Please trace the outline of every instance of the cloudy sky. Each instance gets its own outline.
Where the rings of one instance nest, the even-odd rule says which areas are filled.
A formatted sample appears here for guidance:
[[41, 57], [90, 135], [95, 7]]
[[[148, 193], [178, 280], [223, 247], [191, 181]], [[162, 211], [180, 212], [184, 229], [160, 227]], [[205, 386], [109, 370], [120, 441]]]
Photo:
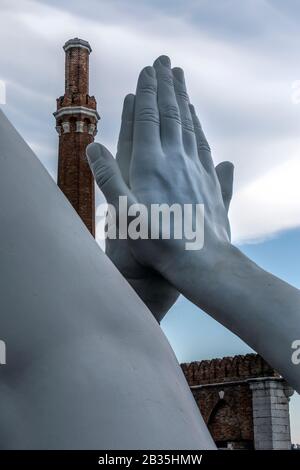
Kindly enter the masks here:
[[[235, 164], [235, 192], [230, 215], [234, 242], [262, 266], [299, 287], [300, 195], [300, 37], [299, 30], [300, 2], [293, 0], [90, 0], [58, 1], [0, 0], [0, 32], [1, 46], [0, 79], [6, 83], [6, 103], [2, 108], [55, 179], [57, 162], [57, 140], [52, 113], [55, 109], [55, 98], [64, 93], [64, 53], [61, 47], [68, 38], [80, 37], [89, 41], [93, 50], [90, 61], [91, 73], [90, 93], [96, 96], [101, 119], [97, 139], [115, 151], [123, 97], [130, 92], [134, 92], [138, 73], [141, 68], [152, 63], [159, 54], [170, 55], [173, 65], [184, 67], [191, 100], [195, 105], [212, 148], [215, 161], [230, 160]], [[247, 346], [183, 299], [180, 300], [162, 325], [180, 360], [185, 361], [245, 352], [249, 350]], [[300, 443], [300, 426], [293, 417], [293, 438]], [[300, 413], [299, 398], [292, 400], [293, 416]], [[215, 338], [213, 344], [208, 338]]]

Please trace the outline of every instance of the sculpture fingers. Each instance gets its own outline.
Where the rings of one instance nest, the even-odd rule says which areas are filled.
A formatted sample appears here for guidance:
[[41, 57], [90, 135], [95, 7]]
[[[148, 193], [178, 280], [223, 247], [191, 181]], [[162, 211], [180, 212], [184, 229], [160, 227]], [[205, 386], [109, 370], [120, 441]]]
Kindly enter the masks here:
[[224, 161], [217, 165], [215, 169], [221, 188], [222, 196], [225, 208], [228, 214], [229, 207], [232, 198], [233, 190], [234, 165], [228, 161]]
[[176, 67], [172, 69], [174, 86], [177, 101], [179, 108], [181, 120], [182, 134], [182, 138], [185, 151], [188, 156], [194, 159], [198, 159], [197, 150], [197, 145], [194, 128], [192, 117], [189, 105], [189, 97], [187, 91], [183, 69]]
[[160, 133], [163, 148], [172, 148], [177, 149], [182, 146], [181, 118], [174, 87], [173, 78], [170, 59], [166, 56], [160, 56], [154, 63], [154, 67], [156, 72], [158, 88], [157, 89], [157, 97], [160, 120]]
[[87, 146], [86, 152], [90, 168], [99, 187], [103, 193], [108, 203], [114, 205], [117, 209], [118, 205], [118, 198], [121, 196], [127, 196], [131, 203], [134, 197], [125, 183], [117, 163], [109, 151], [102, 145], [98, 143], [92, 143]]
[[137, 85], [135, 102], [134, 123], [134, 133], [133, 154], [138, 156], [138, 158], [142, 160], [145, 154], [146, 149], [155, 152], [161, 148], [160, 142], [159, 115], [157, 101], [157, 81], [155, 71], [153, 67], [147, 66], [140, 73]]
[[117, 149], [116, 160], [118, 164], [123, 178], [128, 187], [130, 187], [129, 178], [129, 172], [132, 154], [133, 138], [134, 109], [135, 103], [135, 94], [128, 94], [124, 100], [122, 115], [121, 125]]
[[201, 163], [205, 169], [208, 173], [214, 172], [214, 166], [211, 154], [211, 150], [204, 133], [198, 117], [195, 110], [194, 106], [191, 104], [189, 105], [193, 121], [195, 133], [197, 144], [198, 155]]

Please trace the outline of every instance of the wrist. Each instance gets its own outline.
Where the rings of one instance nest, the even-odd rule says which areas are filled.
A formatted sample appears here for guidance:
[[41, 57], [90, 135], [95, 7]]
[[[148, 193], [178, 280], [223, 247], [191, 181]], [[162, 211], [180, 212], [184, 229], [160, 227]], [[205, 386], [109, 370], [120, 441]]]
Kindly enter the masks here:
[[[179, 250], [167, 259], [160, 271], [162, 275], [172, 283], [177, 290], [204, 309], [204, 305], [199, 305], [199, 297], [204, 299], [208, 291], [231, 281], [228, 278], [229, 273], [228, 268], [232, 263], [240, 263], [240, 256], [243, 256], [241, 252], [228, 242], [223, 242], [208, 246], [205, 245], [201, 250]], [[196, 295], [197, 301], [195, 299]]]

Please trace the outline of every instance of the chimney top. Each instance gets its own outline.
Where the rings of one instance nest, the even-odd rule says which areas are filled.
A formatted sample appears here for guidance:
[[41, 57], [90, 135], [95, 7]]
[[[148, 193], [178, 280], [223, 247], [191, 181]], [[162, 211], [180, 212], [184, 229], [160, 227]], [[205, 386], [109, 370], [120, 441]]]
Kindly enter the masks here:
[[75, 48], [80, 47], [88, 50], [89, 54], [92, 50], [91, 47], [89, 43], [89, 42], [79, 38], [74, 38], [69, 40], [64, 44], [63, 49], [66, 51], [71, 48]]

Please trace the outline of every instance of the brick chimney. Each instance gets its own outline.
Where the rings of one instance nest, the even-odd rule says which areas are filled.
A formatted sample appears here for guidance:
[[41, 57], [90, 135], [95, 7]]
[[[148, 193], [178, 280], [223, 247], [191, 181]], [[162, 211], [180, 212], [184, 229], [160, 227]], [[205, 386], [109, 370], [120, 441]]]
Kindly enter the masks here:
[[96, 108], [96, 101], [94, 96], [89, 96], [89, 57], [91, 48], [88, 42], [78, 38], [67, 40], [63, 48], [65, 52], [65, 94], [57, 99], [57, 110], [54, 114], [56, 121], [56, 129], [59, 135], [58, 166], [58, 185], [79, 215], [93, 236], [95, 236], [95, 205], [94, 182], [85, 154], [85, 150], [88, 144], [94, 141], [94, 137], [97, 132], [97, 123], [100, 118]]

